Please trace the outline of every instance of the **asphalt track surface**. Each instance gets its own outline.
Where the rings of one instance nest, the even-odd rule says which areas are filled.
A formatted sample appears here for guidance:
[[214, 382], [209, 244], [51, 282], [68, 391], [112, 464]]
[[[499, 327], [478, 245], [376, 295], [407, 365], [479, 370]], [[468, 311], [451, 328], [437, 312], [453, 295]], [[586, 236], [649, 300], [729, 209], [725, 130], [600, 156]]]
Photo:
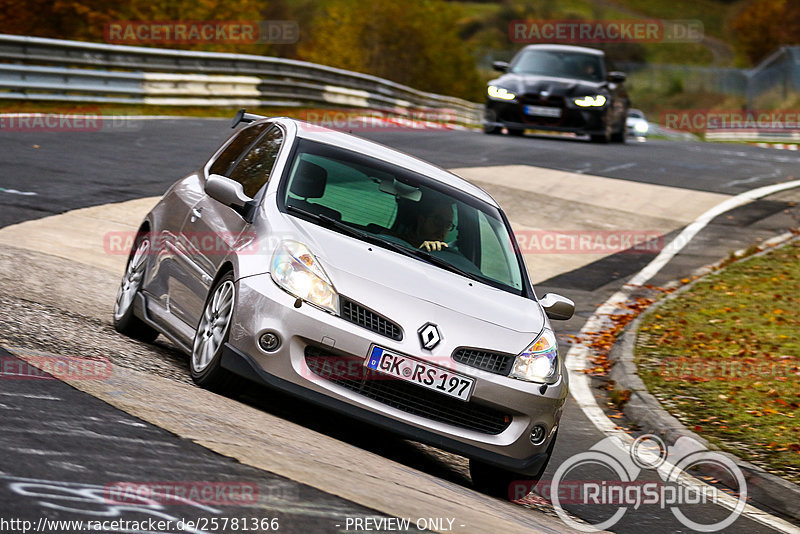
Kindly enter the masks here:
[[[377, 512], [299, 484], [230, 461], [133, 418], [58, 381], [3, 381], [0, 404], [14, 410], [2, 419], [0, 478], [4, 518], [12, 509], [15, 517], [68, 516], [53, 513], [53, 492], [96, 491], [110, 480], [157, 479], [185, 480], [193, 468], [215, 480], [254, 480], [262, 493], [275, 498], [271, 509], [248, 509], [244, 515], [264, 517], [283, 513], [282, 530], [338, 531], [341, 517], [380, 516]], [[0, 227], [79, 208], [162, 194], [170, 184], [200, 165], [230, 132], [227, 121], [187, 119], [132, 122], [111, 131], [78, 133], [0, 132]], [[356, 133], [449, 168], [521, 164], [716, 193], [733, 194], [796, 177], [800, 154], [748, 146], [659, 141], [605, 146], [564, 138], [487, 136], [473, 132], [409, 131], [365, 131]], [[787, 202], [769, 199], [749, 204], [716, 220], [653, 280], [656, 285], [684, 276], [694, 269], [717, 260], [759, 238], [768, 238], [792, 225]], [[576, 333], [593, 310], [652, 258], [615, 255], [538, 284], [537, 293], [553, 290], [572, 297], [579, 307], [575, 318], [558, 328], [560, 336]], [[569, 400], [551, 467], [588, 448], [604, 437]], [[666, 510], [645, 507], [627, 515], [612, 530], [616, 532], [667, 532], [688, 531]], [[771, 529], [743, 517], [727, 530], [731, 532], [767, 532]], [[50, 499], [19, 494], [20, 484], [49, 484]], [[87, 435], [106, 436], [119, 449], [109, 453], [101, 441], [85, 440]], [[75, 414], [93, 412], [98, 420], [75, 426]], [[712, 506], [702, 509], [705, 521], [728, 514]], [[47, 432], [29, 433], [29, 421], [47, 421]], [[434, 462], [427, 467], [451, 479], [460, 477]], [[597, 511], [574, 508], [575, 513], [597, 522]], [[402, 454], [399, 446], [387, 448], [386, 455]], [[58, 486], [71, 485], [69, 490], [54, 490]], [[175, 470], [164, 476], [164, 465]], [[40, 458], [25, 451], [38, 450]]]

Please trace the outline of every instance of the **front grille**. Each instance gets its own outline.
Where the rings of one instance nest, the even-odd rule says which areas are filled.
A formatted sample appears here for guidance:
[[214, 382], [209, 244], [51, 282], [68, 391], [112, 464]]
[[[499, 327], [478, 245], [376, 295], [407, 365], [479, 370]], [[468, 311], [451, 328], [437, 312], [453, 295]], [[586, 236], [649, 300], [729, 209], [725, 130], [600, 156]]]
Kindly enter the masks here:
[[479, 349], [467, 348], [459, 348], [454, 352], [452, 357], [456, 361], [465, 365], [481, 369], [495, 374], [508, 375], [510, 372], [516, 356], [514, 355], [492, 352]]
[[340, 304], [341, 316], [346, 320], [389, 338], [399, 342], [403, 337], [401, 327], [386, 318], [345, 297], [340, 297]]
[[564, 108], [565, 101], [564, 97], [558, 96], [550, 96], [544, 100], [538, 93], [529, 93], [522, 96], [522, 104]]
[[510, 425], [511, 417], [497, 410], [472, 402], [464, 402], [404, 381], [374, 372], [363, 365], [363, 360], [351, 356], [335, 355], [326, 350], [313, 346], [307, 346], [305, 350], [306, 363], [311, 371], [317, 375], [359, 394], [399, 410], [435, 421], [482, 433], [496, 435], [504, 431]]
[[[563, 97], [555, 97], [551, 96], [546, 99], [542, 99], [539, 94], [525, 94], [522, 99], [523, 109], [523, 118], [524, 122], [534, 124], [555, 126], [563, 123], [567, 112], [565, 106]], [[557, 109], [561, 109], [561, 115], [558, 117], [531, 115], [524, 113], [524, 105], [540, 106]]]

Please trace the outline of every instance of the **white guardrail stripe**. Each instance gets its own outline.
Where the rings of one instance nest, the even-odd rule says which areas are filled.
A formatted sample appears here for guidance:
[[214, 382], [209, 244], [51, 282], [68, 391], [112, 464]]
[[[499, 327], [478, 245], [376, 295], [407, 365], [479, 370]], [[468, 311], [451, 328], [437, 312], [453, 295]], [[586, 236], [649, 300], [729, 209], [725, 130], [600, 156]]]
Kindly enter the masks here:
[[0, 99], [153, 104], [171, 106], [193, 105], [210, 106], [288, 106], [321, 105], [388, 111], [399, 116], [407, 116], [422, 111], [437, 115], [436, 122], [479, 125], [483, 106], [465, 100], [426, 92], [373, 76], [301, 61], [252, 55], [189, 51], [127, 46], [0, 34]]

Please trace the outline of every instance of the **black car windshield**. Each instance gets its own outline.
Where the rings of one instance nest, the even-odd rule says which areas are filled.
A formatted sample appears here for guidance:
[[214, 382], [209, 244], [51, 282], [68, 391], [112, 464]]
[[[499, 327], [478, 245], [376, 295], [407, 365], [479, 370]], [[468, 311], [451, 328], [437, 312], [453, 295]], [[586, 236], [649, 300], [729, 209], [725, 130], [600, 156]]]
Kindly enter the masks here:
[[602, 56], [569, 51], [539, 50], [525, 50], [513, 61], [510, 72], [517, 74], [530, 74], [577, 79], [595, 82], [604, 81], [604, 66], [602, 60]]
[[359, 239], [363, 239], [515, 294], [525, 294], [520, 256], [513, 249], [510, 229], [498, 209], [484, 201], [453, 187], [390, 163], [330, 145], [300, 139], [281, 192], [282, 201], [289, 213]]

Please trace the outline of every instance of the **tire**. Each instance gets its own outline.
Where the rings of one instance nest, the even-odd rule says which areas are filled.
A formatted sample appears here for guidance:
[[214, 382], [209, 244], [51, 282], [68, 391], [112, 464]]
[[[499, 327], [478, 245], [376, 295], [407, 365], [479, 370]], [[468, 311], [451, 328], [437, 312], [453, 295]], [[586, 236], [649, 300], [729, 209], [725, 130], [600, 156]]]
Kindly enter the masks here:
[[229, 393], [235, 391], [241, 384], [240, 378], [221, 367], [221, 359], [224, 346], [229, 337], [236, 298], [236, 287], [234, 283], [234, 277], [232, 271], [227, 271], [215, 283], [208, 295], [198, 324], [193, 342], [189, 365], [191, 377], [196, 384], [207, 389], [221, 393]]
[[478, 490], [495, 497], [513, 501], [516, 488], [512, 488], [512, 483], [518, 482], [529, 492], [538, 483], [544, 473], [553, 451], [557, 437], [557, 431], [546, 451], [547, 457], [545, 461], [537, 474], [533, 476], [521, 474], [495, 467], [474, 459], [470, 459], [469, 464], [470, 474], [473, 484]]
[[140, 231], [137, 235], [130, 252], [127, 264], [117, 294], [113, 311], [114, 327], [116, 331], [132, 338], [151, 344], [158, 336], [159, 332], [145, 323], [134, 314], [134, 304], [141, 288], [147, 265], [147, 258], [151, 250], [151, 241], [148, 233]]
[[624, 124], [617, 133], [616, 132], [611, 135], [611, 142], [623, 144], [626, 142], [626, 129]]
[[612, 128], [610, 124], [604, 121], [603, 127], [604, 133], [598, 134], [594, 134], [590, 135], [591, 142], [595, 143], [606, 144], [610, 142], [612, 138]]
[[483, 132], [486, 134], [493, 135], [497, 135], [501, 133], [501, 128], [497, 127], [496, 125], [484, 124], [483, 127]]
[[513, 136], [523, 136], [525, 130], [521, 129], [517, 129], [507, 128], [508, 134], [508, 135]]

